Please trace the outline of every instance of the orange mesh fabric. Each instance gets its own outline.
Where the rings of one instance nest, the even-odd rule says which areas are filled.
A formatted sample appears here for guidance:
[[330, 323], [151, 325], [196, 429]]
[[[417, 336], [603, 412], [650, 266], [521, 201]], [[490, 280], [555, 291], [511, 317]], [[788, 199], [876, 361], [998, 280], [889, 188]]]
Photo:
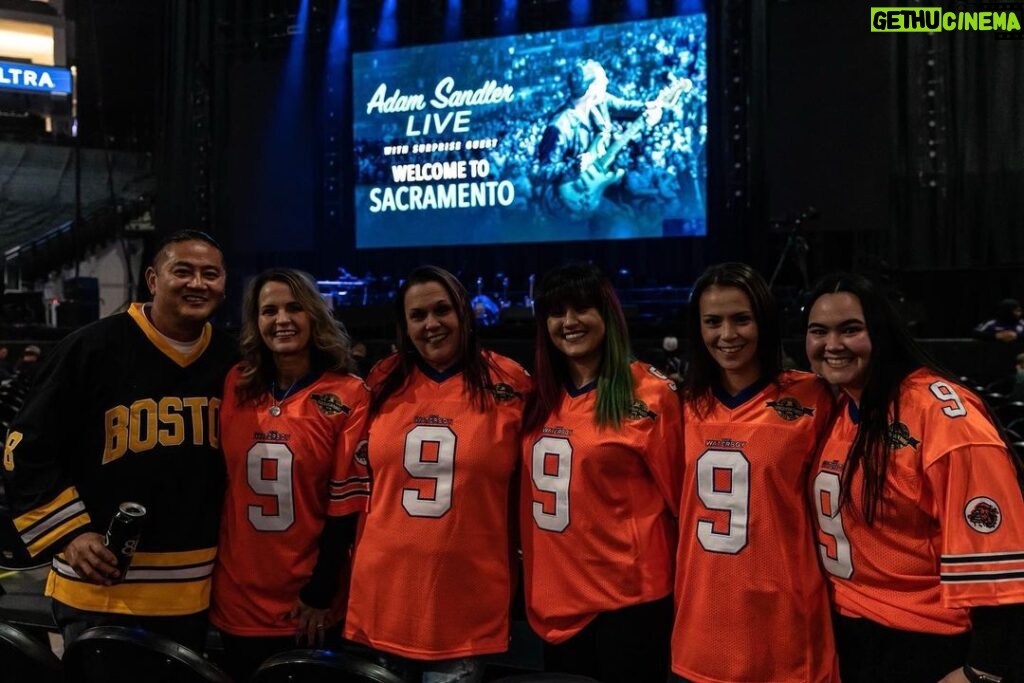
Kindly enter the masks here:
[[[509, 607], [511, 598], [509, 494], [517, 459], [523, 401], [531, 382], [521, 366], [495, 353], [488, 356], [499, 369], [491, 373], [496, 389], [486, 411], [480, 413], [466, 394], [461, 373], [436, 374], [416, 368], [405, 387], [388, 399], [370, 424], [369, 463], [373, 479], [373, 492], [356, 547], [345, 636], [384, 651], [418, 659], [434, 660], [501, 652], [508, 648]], [[381, 381], [395, 360], [392, 356], [370, 374], [371, 386]]]
[[777, 384], [760, 385], [726, 403], [716, 399], [708, 416], [700, 417], [686, 405], [686, 450], [675, 590], [677, 606], [672, 642], [672, 670], [695, 683], [731, 681], [826, 682], [839, 681], [826, 584], [819, 565], [806, 486], [818, 442], [828, 425], [833, 402], [828, 387], [808, 373], [786, 372]]
[[[889, 465], [884, 506], [870, 528], [856, 509], [837, 507], [838, 482], [857, 428], [851, 408], [846, 401], [819, 460], [814, 489], [819, 512], [819, 540], [823, 561], [831, 573], [836, 609], [844, 615], [864, 617], [896, 629], [950, 635], [969, 630], [969, 607], [1024, 601], [1024, 505], [1012, 463], [997, 432], [974, 394], [923, 369], [910, 374], [901, 388], [899, 423], [892, 430], [895, 447]], [[852, 500], [859, 506], [863, 481], [859, 470], [853, 481]]]
[[284, 618], [310, 577], [317, 560], [320, 536], [326, 516], [341, 516], [365, 510], [369, 492], [369, 477], [358, 448], [365, 436], [370, 391], [359, 378], [328, 373], [280, 402], [281, 414], [276, 417], [268, 413], [269, 403], [238, 407], [234, 391], [240, 373], [236, 367], [227, 378], [221, 416], [221, 434], [228, 475], [228, 481], [213, 588], [210, 622], [231, 634], [247, 636], [276, 636], [294, 634], [296, 623]]
[[645, 363], [632, 363], [635, 401], [632, 412], [619, 429], [597, 427], [594, 423], [595, 390], [572, 395], [568, 391], [539, 432], [524, 437], [521, 524], [528, 620], [535, 631], [545, 640], [558, 644], [581, 630], [596, 614], [661, 598], [671, 593], [676, 529], [675, 518], [681, 477], [683, 428], [680, 403], [669, 382]]

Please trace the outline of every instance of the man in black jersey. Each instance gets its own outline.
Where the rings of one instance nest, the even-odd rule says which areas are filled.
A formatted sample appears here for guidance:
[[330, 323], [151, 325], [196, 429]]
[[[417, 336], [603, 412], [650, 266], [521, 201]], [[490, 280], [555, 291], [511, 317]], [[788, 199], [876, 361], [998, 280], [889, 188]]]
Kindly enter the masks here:
[[[195, 230], [171, 234], [159, 247], [145, 276], [153, 302], [133, 304], [127, 312], [105, 318], [68, 335], [41, 363], [27, 402], [12, 425], [5, 445], [3, 471], [19, 534], [32, 556], [55, 554], [45, 593], [53, 598], [54, 617], [68, 642], [90, 626], [107, 624], [141, 626], [199, 650], [204, 645], [210, 580], [217, 540], [224, 476], [217, 421], [224, 377], [236, 357], [234, 344], [213, 331], [207, 320], [224, 298], [225, 274], [222, 251], [211, 237]], [[130, 567], [121, 577], [114, 554], [104, 546], [104, 532], [121, 503], [132, 501], [147, 509], [142, 536]]]

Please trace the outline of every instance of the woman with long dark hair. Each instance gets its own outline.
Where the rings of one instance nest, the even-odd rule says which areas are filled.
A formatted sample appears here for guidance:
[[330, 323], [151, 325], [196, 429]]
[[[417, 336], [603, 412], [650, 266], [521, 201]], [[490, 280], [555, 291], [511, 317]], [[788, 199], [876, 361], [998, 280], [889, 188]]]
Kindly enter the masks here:
[[378, 363], [367, 378], [373, 390], [369, 436], [368, 464], [374, 481], [371, 501], [355, 547], [345, 636], [373, 649], [387, 663], [413, 681], [478, 681], [482, 675], [482, 656], [507, 650], [511, 594], [510, 490], [517, 462], [524, 399], [531, 386], [526, 372], [512, 360], [482, 349], [466, 289], [451, 273], [434, 266], [423, 266], [411, 272], [396, 298], [397, 352]]
[[328, 631], [341, 615], [342, 567], [354, 535], [356, 513], [365, 510], [370, 485], [363, 452], [370, 396], [362, 380], [349, 373], [353, 365], [348, 339], [333, 318], [308, 274], [280, 267], [260, 273], [247, 287], [240, 338], [242, 361], [228, 374], [219, 418], [228, 479], [212, 593], [211, 622], [221, 630], [227, 668], [236, 681], [247, 681], [266, 656], [301, 645], [318, 646], [330, 641]]
[[672, 643], [673, 671], [688, 681], [784, 681], [792, 683], [830, 683], [839, 681], [825, 579], [819, 565], [807, 494], [808, 473], [831, 416], [832, 394], [827, 384], [810, 374], [781, 369], [781, 339], [776, 304], [763, 278], [746, 263], [725, 263], [709, 267], [692, 287], [686, 327], [691, 342], [684, 390], [685, 460], [675, 592], [678, 597]]
[[813, 290], [807, 314], [806, 351], [814, 370], [842, 391], [838, 415], [820, 455], [813, 482], [820, 554], [833, 588], [836, 637], [843, 683], [876, 681], [945, 682], [1020, 680], [1024, 613], [1024, 509], [1020, 481], [1020, 465], [982, 401], [939, 369], [914, 341], [884, 294], [871, 281], [856, 275], [838, 274], [825, 277]]
[[663, 683], [668, 673], [672, 604], [671, 596], [681, 460], [682, 428], [679, 402], [671, 382], [649, 364], [631, 360], [628, 333], [621, 306], [609, 280], [593, 265], [568, 265], [544, 275], [536, 292], [535, 394], [528, 406], [524, 428], [521, 521], [527, 615], [531, 626], [545, 641], [545, 670], [590, 676], [609, 683]]

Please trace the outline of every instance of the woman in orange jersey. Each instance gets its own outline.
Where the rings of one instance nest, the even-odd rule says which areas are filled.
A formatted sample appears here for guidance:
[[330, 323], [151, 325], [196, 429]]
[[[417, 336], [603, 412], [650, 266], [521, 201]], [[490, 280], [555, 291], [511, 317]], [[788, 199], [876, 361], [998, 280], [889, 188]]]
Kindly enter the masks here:
[[410, 273], [396, 300], [398, 324], [397, 352], [376, 364], [368, 379], [373, 390], [368, 459], [373, 481], [370, 506], [356, 543], [345, 636], [375, 650], [389, 667], [401, 669], [408, 681], [478, 681], [483, 671], [480, 657], [508, 649], [511, 593], [510, 491], [516, 466], [524, 397], [531, 390], [528, 375], [517, 363], [497, 354], [482, 350], [466, 290], [452, 274], [435, 266], [423, 266]]
[[663, 683], [668, 675], [672, 603], [671, 595], [683, 433], [679, 402], [671, 382], [650, 365], [630, 360], [629, 339], [623, 312], [609, 280], [593, 265], [566, 265], [543, 277], [534, 299], [537, 324], [535, 370], [537, 389], [528, 407], [524, 428], [521, 521], [527, 615], [531, 626], [545, 642], [545, 670], [588, 675], [607, 683]]
[[364, 382], [348, 372], [353, 366], [348, 339], [339, 329], [309, 276], [291, 269], [273, 269], [256, 276], [247, 290], [240, 339], [243, 361], [228, 374], [221, 412], [221, 443], [226, 459], [228, 480], [212, 594], [211, 622], [222, 631], [226, 667], [236, 681], [248, 681], [258, 664], [273, 653], [294, 648], [297, 644], [324, 645], [326, 632], [339, 616], [342, 566], [354, 536], [355, 514], [365, 509], [370, 488], [363, 452], [370, 394]]
[[782, 371], [780, 330], [775, 302], [762, 276], [744, 263], [726, 263], [710, 267], [697, 279], [691, 294], [686, 326], [691, 343], [684, 390], [685, 438], [685, 470], [681, 502], [675, 590], [677, 602], [672, 642], [672, 669], [682, 680], [703, 683], [726, 681], [771, 681], [781, 683], [827, 683], [839, 681], [825, 579], [819, 567], [806, 485], [808, 474], [831, 414], [832, 394], [826, 383], [808, 373]]
[[812, 475], [820, 553], [833, 587], [836, 638], [843, 683], [887, 681], [962, 683], [969, 681], [1023, 680], [1024, 602], [1024, 501], [1021, 490], [1021, 467], [981, 399], [939, 370], [911, 337], [885, 295], [873, 283], [859, 276], [838, 274], [826, 277], [815, 287], [808, 310], [806, 349], [814, 370], [842, 391], [839, 412]]

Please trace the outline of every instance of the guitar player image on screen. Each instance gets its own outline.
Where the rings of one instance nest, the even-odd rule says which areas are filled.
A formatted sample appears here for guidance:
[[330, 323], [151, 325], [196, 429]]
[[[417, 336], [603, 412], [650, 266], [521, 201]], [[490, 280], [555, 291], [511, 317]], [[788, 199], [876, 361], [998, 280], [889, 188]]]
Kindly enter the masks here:
[[[540, 199], [546, 212], [554, 219], [588, 224], [591, 237], [618, 238], [632, 236], [637, 229], [635, 210], [620, 182], [627, 171], [615, 161], [630, 142], [661, 121], [663, 108], [673, 104], [684, 88], [684, 80], [675, 80], [650, 101], [625, 99], [608, 92], [609, 79], [602, 65], [596, 60], [589, 59], [573, 63], [567, 76], [568, 100], [557, 112], [546, 128], [537, 149], [536, 181], [540, 188]], [[613, 124], [618, 120], [628, 121], [624, 128]]]

